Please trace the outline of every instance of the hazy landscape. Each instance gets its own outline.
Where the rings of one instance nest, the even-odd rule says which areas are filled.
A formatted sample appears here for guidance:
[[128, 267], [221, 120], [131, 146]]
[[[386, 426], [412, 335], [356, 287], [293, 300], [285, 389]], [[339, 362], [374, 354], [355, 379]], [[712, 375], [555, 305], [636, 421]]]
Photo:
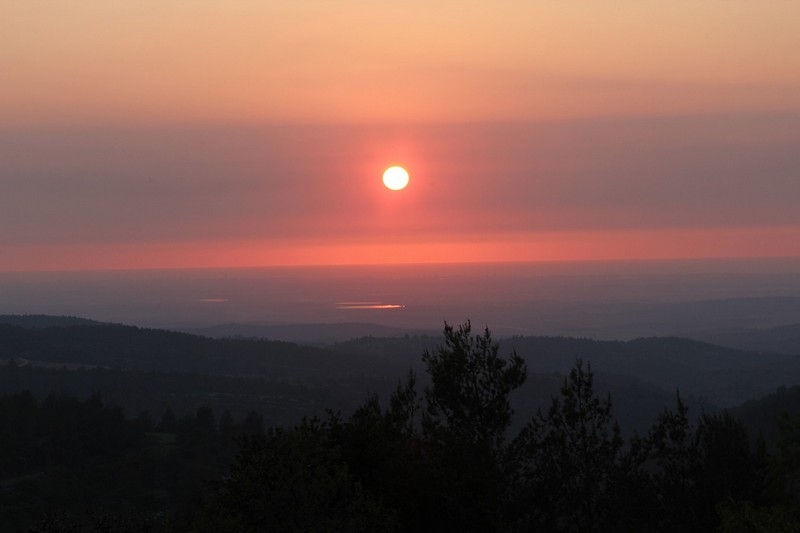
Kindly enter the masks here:
[[316, 0], [0, 2], [0, 530], [33, 533], [120, 532], [440, 533], [798, 532], [800, 528], [800, 71], [800, 2], [513, 0], [498, 2]]
[[[777, 415], [800, 404], [800, 264], [796, 259], [530, 264], [464, 264], [243, 269], [228, 270], [7, 273], [0, 275], [0, 361], [0, 394], [17, 403], [28, 393], [41, 404], [41, 417], [63, 400], [110, 403], [133, 426], [123, 431], [145, 431], [143, 445], [185, 472], [169, 480], [137, 479], [143, 487], [158, 487], [163, 496], [147, 503], [134, 493], [111, 492], [103, 520], [150, 529], [167, 527], [151, 510], [166, 509], [176, 519], [198, 511], [188, 499], [200, 493], [183, 485], [219, 475], [233, 459], [235, 436], [272, 427], [293, 427], [306, 417], [350, 416], [374, 395], [385, 403], [412, 369], [424, 388], [432, 386], [421, 354], [434, 353], [443, 346], [441, 327], [470, 320], [477, 331], [489, 326], [503, 355], [516, 353], [527, 367], [528, 381], [509, 397], [516, 417], [507, 432], [519, 432], [558, 396], [565, 378], [580, 359], [594, 372], [594, 394], [612, 399], [614, 417], [626, 439], [652, 433], [651, 424], [677, 405], [689, 408], [690, 418], [735, 415], [754, 441], [763, 438], [771, 450], [778, 440]], [[71, 485], [29, 458], [7, 468], [3, 486], [18, 511], [4, 510], [5, 527], [68, 527], [81, 517], [81, 503], [50, 495], [63, 511], [42, 521], [40, 504], [24, 495], [35, 486], [48, 491]], [[173, 454], [189, 452], [187, 437], [212, 447], [192, 451], [202, 463], [187, 463]], [[207, 433], [184, 434], [202, 422]], [[117, 487], [117, 482], [86, 480], [104, 487]], [[131, 505], [141, 515], [118, 515]], [[14, 445], [6, 442], [7, 452], [17, 457]]]
[[[334, 340], [372, 334], [383, 336], [421, 331], [438, 334], [444, 321], [456, 322], [471, 319], [475, 324], [490, 325], [496, 336], [527, 335], [559, 335], [622, 340], [648, 336], [691, 336], [699, 338], [729, 329], [766, 328], [800, 323], [800, 259], [764, 259], [671, 261], [435, 264], [178, 270], [0, 273], [0, 313], [70, 315], [108, 322], [172, 329], [207, 328], [238, 324], [242, 329], [220, 329], [218, 335], [239, 335], [308, 342]], [[351, 323], [371, 324], [391, 329], [344, 327]], [[319, 324], [319, 333], [305, 328]], [[338, 334], [332, 324], [341, 324]]]
[[[99, 322], [183, 332], [218, 339], [258, 339], [289, 342], [359, 354], [365, 361], [348, 369], [396, 380], [411, 366], [418, 367], [422, 350], [436, 346], [445, 322], [455, 324], [470, 320], [476, 328], [488, 327], [505, 350], [515, 349], [529, 360], [533, 373], [567, 372], [576, 356], [592, 362], [598, 372], [630, 376], [669, 393], [679, 389], [690, 395], [712, 399], [716, 407], [730, 407], [800, 380], [792, 368], [800, 349], [800, 263], [797, 259], [548, 263], [500, 263], [314, 267], [172, 271], [130, 271], [0, 274], [3, 315], [73, 316]], [[647, 343], [686, 343], [663, 351], [673, 368], [665, 370]], [[100, 359], [93, 364], [142, 370], [157, 370], [133, 361], [109, 361]], [[200, 372], [189, 360], [167, 364], [170, 371]], [[736, 381], [741, 392], [711, 391], [726, 379]], [[222, 367], [215, 371], [219, 374], [247, 374]], [[687, 339], [715, 345], [702, 348]], [[63, 363], [90, 363], [60, 358]], [[737, 369], [741, 374], [723, 377]], [[593, 351], [603, 354], [593, 361]]]

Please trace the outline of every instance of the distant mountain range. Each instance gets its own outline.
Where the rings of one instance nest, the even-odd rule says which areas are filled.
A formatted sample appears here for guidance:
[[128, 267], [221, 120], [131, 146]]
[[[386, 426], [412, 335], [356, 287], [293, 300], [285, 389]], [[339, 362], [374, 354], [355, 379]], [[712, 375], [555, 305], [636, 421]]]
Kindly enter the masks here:
[[434, 335], [438, 333], [435, 329], [423, 329], [401, 328], [371, 323], [351, 322], [342, 323], [324, 323], [273, 325], [267, 325], [236, 323], [223, 324], [198, 328], [173, 328], [174, 330], [213, 338], [244, 338], [277, 340], [309, 344], [331, 344], [361, 337], [399, 337], [407, 335]]
[[0, 315], [0, 324], [4, 324], [30, 328], [60, 327], [102, 325], [106, 323], [88, 319], [69, 316], [60, 316], [29, 314], [24, 315]]
[[692, 338], [715, 344], [744, 350], [761, 351], [795, 355], [800, 355], [800, 324], [790, 324], [781, 326], [765, 328], [730, 328], [693, 335]]
[[[365, 323], [300, 325], [270, 330], [299, 336], [306, 334], [316, 341], [364, 333], [368, 334], [322, 347], [260, 338], [273, 327], [229, 325], [209, 329], [225, 338], [213, 338], [186, 333], [103, 323], [70, 317], [0, 315], [0, 358], [8, 365], [23, 361], [31, 383], [7, 373], [2, 390], [38, 382], [30, 375], [48, 369], [47, 380], [68, 391], [72, 374], [77, 380], [80, 373], [66, 371], [83, 367], [94, 372], [87, 383], [88, 374], [81, 377], [84, 388], [105, 383], [113, 399], [116, 388], [136, 388], [122, 383], [133, 378], [143, 388], [155, 380], [163, 385], [150, 395], [161, 395], [160, 405], [206, 401], [220, 405], [270, 407], [278, 420], [282, 406], [293, 405], [291, 413], [302, 413], [305, 404], [313, 415], [327, 401], [327, 407], [353, 409], [371, 390], [385, 396], [412, 367], [425, 385], [426, 378], [420, 356], [426, 350], [434, 350], [444, 341], [440, 335], [401, 333], [395, 329]], [[786, 351], [742, 350], [683, 338], [658, 337], [621, 341], [602, 341], [564, 337], [517, 336], [499, 340], [503, 354], [515, 351], [527, 361], [530, 380], [515, 400], [521, 412], [532, 412], [558, 391], [562, 377], [579, 357], [590, 363], [597, 376], [598, 391], [611, 393], [622, 421], [629, 421], [633, 427], [646, 427], [658, 411], [673, 402], [677, 391], [692, 404], [710, 410], [739, 405], [775, 392], [779, 388], [800, 384], [800, 357]], [[741, 341], [756, 339], [763, 343], [792, 338], [795, 326], [738, 332]], [[245, 378], [260, 382], [252, 387], [233, 380]], [[140, 395], [134, 401], [138, 409], [149, 401]]]
[[[347, 323], [324, 323], [272, 325], [233, 323], [197, 328], [172, 328], [177, 331], [214, 338], [244, 338], [277, 340], [314, 345], [331, 345], [365, 337], [386, 338], [400, 338], [410, 336], [439, 337], [440, 330], [434, 329], [401, 328], [371, 323], [349, 322]], [[775, 327], [757, 328], [724, 328], [695, 332], [687, 332], [683, 337], [698, 341], [734, 349], [753, 352], [766, 352], [789, 355], [800, 355], [800, 324], [789, 324]], [[71, 319], [83, 321], [70, 323], [68, 317], [47, 317], [56, 319], [49, 323], [46, 318], [41, 319], [41, 324], [54, 325], [73, 325], [99, 323], [82, 319]], [[492, 328], [493, 335], [498, 339], [515, 337], [513, 330]], [[716, 312], [716, 303], [709, 308], [707, 312]], [[26, 325], [21, 320], [18, 325]], [[689, 329], [684, 324], [681, 329]]]

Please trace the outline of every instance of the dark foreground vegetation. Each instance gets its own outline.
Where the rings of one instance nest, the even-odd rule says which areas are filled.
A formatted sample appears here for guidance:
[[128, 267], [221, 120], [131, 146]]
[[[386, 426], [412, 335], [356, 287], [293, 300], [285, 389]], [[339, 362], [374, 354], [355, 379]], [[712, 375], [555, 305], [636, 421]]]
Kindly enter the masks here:
[[[64, 396], [51, 396], [41, 402], [28, 392], [0, 397], [0, 529], [4, 531], [439, 531], [615, 531], [800, 531], [800, 418], [783, 415], [778, 435], [771, 441], [750, 437], [741, 421], [730, 414], [690, 413], [679, 396], [642, 434], [623, 438], [612, 409], [611, 398], [596, 393], [591, 367], [578, 359], [549, 405], [525, 420], [515, 420], [510, 397], [528, 379], [525, 360], [513, 353], [504, 358], [487, 331], [473, 336], [469, 324], [445, 328], [445, 344], [422, 354], [425, 373], [419, 380], [412, 370], [385, 402], [373, 394], [348, 417], [332, 411], [325, 416], [304, 419], [298, 425], [266, 428], [258, 413], [238, 417], [206, 407], [178, 417], [170, 409], [153, 416], [147, 410], [132, 420], [96, 395], [84, 401]], [[793, 388], [768, 405], [792, 408]], [[749, 405], [749, 417], [759, 412], [756, 404]]]

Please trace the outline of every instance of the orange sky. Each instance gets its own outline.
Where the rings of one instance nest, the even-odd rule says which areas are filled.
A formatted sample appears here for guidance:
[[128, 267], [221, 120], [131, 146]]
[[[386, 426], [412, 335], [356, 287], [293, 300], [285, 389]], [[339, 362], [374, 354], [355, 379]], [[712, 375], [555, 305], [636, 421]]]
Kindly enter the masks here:
[[241, 1], [237, 2], [156, 0], [133, 2], [34, 0], [2, 3], [0, 113], [4, 123], [101, 122], [243, 122], [280, 121], [329, 122], [462, 121], [775, 109], [800, 109], [800, 69], [796, 68], [800, 4], [792, 0], [754, 1], [624, 0], [553, 2], [548, 0], [363, 2], [355, 0]]
[[646, 260], [787, 257], [786, 243], [800, 242], [800, 227], [780, 227], [739, 230], [672, 230], [534, 233], [518, 235], [484, 236], [482, 240], [451, 239], [440, 242], [419, 242], [348, 244], [243, 241], [68, 245], [24, 246], [12, 247], [4, 258], [5, 269], [9, 271], [44, 270], [116, 270], [162, 268], [168, 269], [311, 265], [448, 263], [456, 260], [460, 262], [493, 262], [499, 259], [517, 261]]
[[[800, 70], [798, 66], [800, 2], [654, 0], [459, 2], [266, 1], [154, 0], [135, 2], [32, 0], [0, 4], [0, 270], [31, 270], [312, 263], [586, 259], [800, 255], [796, 198], [800, 197]], [[413, 178], [408, 190], [391, 194], [380, 186], [380, 172], [392, 164], [406, 165]]]

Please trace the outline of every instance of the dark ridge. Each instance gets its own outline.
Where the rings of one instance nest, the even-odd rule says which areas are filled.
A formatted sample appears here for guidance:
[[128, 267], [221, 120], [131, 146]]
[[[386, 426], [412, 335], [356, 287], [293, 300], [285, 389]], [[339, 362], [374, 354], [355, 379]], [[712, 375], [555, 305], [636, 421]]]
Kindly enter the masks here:
[[236, 339], [216, 339], [172, 331], [108, 324], [30, 328], [0, 323], [0, 358], [71, 365], [96, 366], [111, 368], [157, 372], [294, 377], [333, 376], [355, 373], [368, 375], [386, 372], [386, 362], [367, 356], [279, 341]]
[[70, 326], [93, 326], [105, 324], [103, 322], [72, 316], [57, 316], [37, 314], [30, 314], [16, 315], [12, 314], [10, 315], [0, 315], [0, 324], [12, 325], [27, 328], [67, 327]]
[[715, 344], [744, 350], [763, 351], [795, 355], [800, 355], [800, 324], [788, 324], [779, 326], [764, 328], [730, 328], [698, 333], [691, 337]]
[[778, 436], [779, 430], [779, 420], [786, 415], [796, 416], [800, 411], [800, 385], [794, 385], [789, 387], [781, 386], [772, 393], [759, 398], [750, 400], [739, 406], [730, 409], [731, 414], [739, 418], [747, 428], [750, 435], [754, 438], [763, 437], [768, 444], [774, 444]]
[[215, 338], [241, 338], [278, 340], [308, 344], [331, 344], [361, 337], [400, 337], [404, 335], [425, 333], [433, 335], [439, 333], [434, 330], [425, 330], [395, 327], [363, 322], [341, 322], [339, 323], [319, 323], [287, 324], [283, 325], [234, 323], [192, 328], [171, 328], [178, 331]]
[[[357, 377], [395, 380], [411, 368], [424, 372], [420, 354], [441, 344], [441, 338], [424, 335], [405, 335], [401, 337], [361, 337], [327, 347], [260, 339], [211, 338], [172, 331], [87, 322], [94, 325], [63, 325], [67, 319], [53, 317], [57, 326], [42, 327], [48, 322], [39, 318], [37, 328], [0, 324], [0, 360], [13, 360], [19, 364], [118, 369], [146, 372], [207, 374], [212, 375], [260, 377], [275, 379], [324, 380]], [[501, 350], [507, 353], [514, 349], [525, 360], [531, 374], [566, 374], [577, 359], [583, 359], [600, 375], [628, 377], [653, 386], [671, 395], [678, 391], [685, 397], [692, 396], [707, 404], [727, 408], [775, 391], [780, 386], [790, 386], [800, 383], [800, 358], [783, 354], [744, 351], [677, 337], [642, 338], [629, 341], [606, 341], [561, 337], [516, 337], [500, 340]]]

